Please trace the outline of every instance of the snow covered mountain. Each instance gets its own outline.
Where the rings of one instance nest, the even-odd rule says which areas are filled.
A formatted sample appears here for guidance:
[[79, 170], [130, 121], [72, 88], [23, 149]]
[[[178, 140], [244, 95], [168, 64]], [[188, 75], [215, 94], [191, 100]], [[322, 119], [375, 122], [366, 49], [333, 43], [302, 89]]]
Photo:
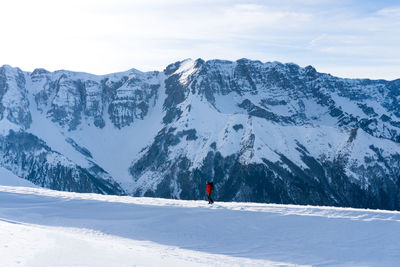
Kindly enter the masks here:
[[187, 199], [203, 199], [205, 180], [213, 180], [215, 184], [215, 199], [222, 200], [344, 206], [400, 210], [400, 80], [343, 79], [317, 72], [311, 65], [303, 68], [291, 63], [263, 62], [242, 59], [235, 62], [218, 60], [206, 61], [200, 59], [180, 61], [170, 65], [162, 72], [141, 72], [133, 69], [125, 72], [99, 76], [62, 70], [53, 72], [37, 69], [30, 73], [6, 65], [0, 68], [0, 165], [37, 185], [59, 190]]

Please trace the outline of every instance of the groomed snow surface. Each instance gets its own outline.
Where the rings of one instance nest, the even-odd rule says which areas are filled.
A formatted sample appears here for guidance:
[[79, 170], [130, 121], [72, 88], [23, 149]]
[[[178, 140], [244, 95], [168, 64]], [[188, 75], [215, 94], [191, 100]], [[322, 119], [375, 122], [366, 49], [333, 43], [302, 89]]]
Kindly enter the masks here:
[[302, 265], [325, 266], [400, 266], [400, 212], [321, 207], [246, 203], [216, 203], [210, 207], [205, 201], [186, 201], [151, 198], [138, 198], [62, 192], [33, 187], [6, 171], [0, 168], [0, 240], [0, 266], [297, 266]]

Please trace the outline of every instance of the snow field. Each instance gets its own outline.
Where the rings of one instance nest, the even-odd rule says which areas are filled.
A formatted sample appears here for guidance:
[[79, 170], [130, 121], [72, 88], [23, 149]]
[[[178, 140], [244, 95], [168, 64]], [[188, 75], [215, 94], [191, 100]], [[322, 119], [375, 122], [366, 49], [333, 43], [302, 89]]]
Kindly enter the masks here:
[[29, 181], [16, 176], [10, 171], [1, 167], [0, 168], [0, 185], [7, 186], [13, 186], [32, 187], [38, 187]]
[[265, 261], [209, 254], [195, 251], [181, 249], [177, 247], [166, 246], [146, 241], [139, 241], [107, 235], [87, 229], [40, 226], [0, 220], [0, 235], [2, 240], [0, 250], [2, 256], [0, 262], [2, 266], [30, 266], [34, 267], [51, 266], [183, 266], [210, 266], [216, 263], [220, 266], [286, 266], [283, 264]]
[[62, 192], [38, 188], [7, 186], [0, 186], [0, 264], [7, 266], [88, 266], [182, 266], [290, 266], [302, 265], [325, 266], [397, 266], [400, 261], [400, 212], [324, 207], [247, 203], [218, 203], [209, 207], [205, 201], [190, 201], [150, 198], [138, 198]]

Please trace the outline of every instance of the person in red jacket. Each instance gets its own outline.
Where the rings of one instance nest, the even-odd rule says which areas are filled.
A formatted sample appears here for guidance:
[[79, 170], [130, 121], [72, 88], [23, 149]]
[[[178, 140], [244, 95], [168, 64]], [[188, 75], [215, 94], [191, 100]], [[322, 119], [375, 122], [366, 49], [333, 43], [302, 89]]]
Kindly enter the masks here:
[[206, 182], [206, 191], [209, 202], [208, 204], [213, 204], [214, 202], [212, 198], [211, 199], [211, 194], [214, 188], [213, 182]]

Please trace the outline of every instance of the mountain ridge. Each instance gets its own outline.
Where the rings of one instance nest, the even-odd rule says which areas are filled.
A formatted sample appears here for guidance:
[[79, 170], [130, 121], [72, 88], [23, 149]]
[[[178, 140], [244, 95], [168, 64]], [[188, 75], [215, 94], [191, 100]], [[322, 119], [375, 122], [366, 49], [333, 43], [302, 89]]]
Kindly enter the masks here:
[[[168, 65], [164, 71], [141, 72], [135, 69], [117, 73], [101, 75], [64, 71], [49, 72], [38, 68], [31, 72], [24, 72], [17, 68], [0, 67], [0, 119], [17, 126], [19, 132], [14, 131], [13, 138], [30, 134], [43, 141], [39, 151], [55, 151], [75, 164], [67, 173], [78, 171], [79, 175], [68, 178], [70, 185], [64, 188], [61, 178], [54, 186], [49, 182], [40, 182], [41, 186], [71, 191], [80, 186], [82, 177], [94, 177], [89, 184], [79, 189], [83, 192], [94, 190], [96, 184], [107, 184], [105, 193], [189, 199], [203, 198], [203, 185], [207, 179], [214, 179], [216, 186], [215, 199], [225, 200], [267, 202], [400, 209], [400, 151], [399, 147], [400, 137], [400, 80], [343, 79], [317, 72], [312, 66], [302, 68], [293, 63], [265, 62], [242, 59], [236, 61], [189, 59]], [[54, 181], [61, 173], [57, 172], [50, 179], [45, 172], [38, 174], [32, 166], [42, 164], [33, 155], [26, 163], [25, 154], [37, 155], [27, 145], [11, 153], [9, 132], [3, 130], [0, 151], [5, 156], [0, 165], [31, 181]], [[62, 161], [56, 161], [52, 166], [62, 166]]]

